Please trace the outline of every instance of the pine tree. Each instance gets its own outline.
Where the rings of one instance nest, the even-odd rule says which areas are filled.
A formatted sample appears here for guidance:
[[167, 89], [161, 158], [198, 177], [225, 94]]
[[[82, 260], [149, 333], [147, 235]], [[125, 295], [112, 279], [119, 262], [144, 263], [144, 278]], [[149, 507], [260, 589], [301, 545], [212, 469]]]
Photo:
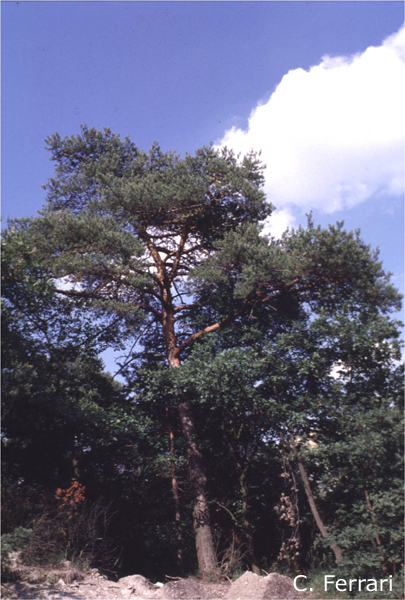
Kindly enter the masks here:
[[[83, 127], [80, 135], [62, 139], [56, 134], [47, 139], [48, 146], [56, 163], [55, 176], [46, 186], [48, 204], [38, 219], [12, 224], [8, 237], [23, 232], [34, 254], [55, 282], [59, 294], [92, 308], [97, 318], [118, 321], [136, 336], [147, 352], [165, 354], [168, 369], [179, 368], [195, 342], [203, 336], [261, 311], [281, 315], [298, 313], [304, 303], [332, 307], [337, 300], [354, 295], [388, 308], [398, 303], [398, 295], [390, 286], [376, 257], [357, 235], [346, 234], [340, 226], [323, 231], [312, 226], [287, 235], [279, 242], [261, 237], [259, 223], [273, 211], [262, 190], [263, 167], [254, 152], [240, 159], [230, 151], [205, 147], [182, 159], [173, 152], [163, 153], [156, 143], [148, 153], [141, 151], [127, 138], [123, 141], [107, 129], [101, 132]], [[187, 449], [190, 477], [194, 490], [194, 524], [198, 564], [201, 573], [215, 572], [216, 562], [209, 513], [207, 480], [189, 396], [179, 388], [177, 406]]]

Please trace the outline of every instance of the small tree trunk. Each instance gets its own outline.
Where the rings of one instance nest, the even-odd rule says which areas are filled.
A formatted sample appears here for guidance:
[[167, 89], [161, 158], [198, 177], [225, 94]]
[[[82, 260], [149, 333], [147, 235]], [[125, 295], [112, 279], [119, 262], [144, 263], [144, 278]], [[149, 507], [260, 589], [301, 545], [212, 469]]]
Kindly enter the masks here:
[[[303, 462], [295, 444], [294, 436], [290, 433], [289, 438], [290, 445], [298, 464], [298, 466], [310, 507], [312, 513], [319, 530], [324, 538], [328, 538], [329, 536], [317, 509], [315, 501], [311, 490], [310, 485]], [[329, 544], [334, 553], [337, 564], [343, 560], [343, 555], [341, 550], [337, 544], [333, 541]]]
[[253, 532], [251, 524], [247, 517], [248, 507], [248, 487], [246, 483], [246, 468], [240, 474], [239, 479], [242, 495], [243, 523], [243, 529], [245, 537], [247, 542], [248, 548], [248, 556], [251, 569], [254, 574], [260, 575], [261, 573], [260, 569], [257, 564], [257, 561], [254, 546], [253, 536]]
[[206, 477], [201, 453], [195, 440], [195, 432], [191, 409], [189, 401], [183, 401], [178, 406], [179, 413], [184, 435], [187, 441], [188, 449], [188, 459], [190, 474], [190, 478], [195, 490], [195, 500], [193, 512], [195, 536], [196, 536], [196, 547], [199, 570], [201, 574], [211, 574], [216, 572], [217, 568], [217, 564], [210, 522], [209, 508], [206, 490], [207, 479]]
[[[388, 570], [385, 557], [383, 553], [382, 544], [381, 539], [377, 533], [376, 540], [380, 557], [382, 565], [382, 569], [385, 575], [388, 575]], [[378, 524], [376, 519], [375, 512], [372, 506], [369, 495], [367, 489], [364, 490], [366, 501], [367, 507], [371, 515], [372, 523], [376, 525]]]
[[79, 480], [81, 475], [79, 465], [79, 457], [80, 457], [82, 453], [82, 449], [81, 444], [74, 439], [73, 445], [72, 460], [72, 464], [74, 476], [74, 479]]
[[178, 486], [175, 461], [174, 433], [170, 422], [169, 409], [167, 405], [166, 410], [166, 414], [168, 426], [170, 442], [171, 462], [171, 476], [172, 490], [175, 512], [175, 519], [177, 530], [177, 542], [178, 540], [177, 561], [178, 565], [182, 572], [184, 571], [183, 550], [183, 538], [181, 518], [180, 505]]

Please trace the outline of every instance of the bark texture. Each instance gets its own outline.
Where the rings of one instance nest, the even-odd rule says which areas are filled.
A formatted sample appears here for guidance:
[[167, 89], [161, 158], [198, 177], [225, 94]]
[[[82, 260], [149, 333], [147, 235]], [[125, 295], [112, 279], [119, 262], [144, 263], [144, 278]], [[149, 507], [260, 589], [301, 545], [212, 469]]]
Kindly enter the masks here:
[[195, 499], [193, 511], [194, 525], [196, 540], [196, 548], [200, 574], [216, 573], [217, 565], [211, 528], [210, 519], [209, 507], [206, 489], [207, 487], [207, 479], [205, 473], [202, 456], [197, 444], [195, 437], [194, 423], [190, 404], [187, 400], [179, 403], [178, 407], [183, 433], [187, 441], [188, 451], [188, 459], [190, 474], [190, 478], [194, 488], [195, 494]]

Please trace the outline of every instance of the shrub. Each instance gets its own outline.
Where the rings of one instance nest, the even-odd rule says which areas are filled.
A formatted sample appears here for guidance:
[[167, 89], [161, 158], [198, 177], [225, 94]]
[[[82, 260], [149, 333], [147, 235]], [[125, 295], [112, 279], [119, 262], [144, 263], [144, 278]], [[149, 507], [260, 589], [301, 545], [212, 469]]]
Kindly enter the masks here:
[[111, 575], [116, 573], [119, 561], [119, 551], [107, 537], [107, 531], [110, 519], [109, 508], [99, 501], [91, 505], [83, 500], [73, 505], [68, 502], [60, 504], [58, 510], [45, 510], [35, 523], [29, 543], [24, 549], [21, 556], [24, 562], [37, 565], [54, 564], [68, 559], [79, 568], [85, 570], [89, 567], [97, 568], [106, 574]]
[[18, 527], [11, 533], [6, 533], [1, 536], [1, 570], [3, 579], [7, 579], [10, 575], [10, 554], [13, 552], [20, 551], [29, 544], [33, 531], [34, 530], [22, 527]]

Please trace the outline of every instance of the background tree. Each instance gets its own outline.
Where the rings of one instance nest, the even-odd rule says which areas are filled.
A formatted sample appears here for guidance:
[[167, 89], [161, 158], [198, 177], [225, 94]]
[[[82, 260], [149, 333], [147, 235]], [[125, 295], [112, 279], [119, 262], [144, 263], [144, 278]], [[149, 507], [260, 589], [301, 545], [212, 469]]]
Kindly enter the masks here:
[[24, 246], [24, 238], [14, 231], [12, 244], [7, 244], [7, 237], [2, 244], [2, 304], [3, 333], [2, 340], [3, 430], [4, 456], [9, 467], [16, 466], [20, 478], [52, 485], [66, 483], [74, 477], [80, 477], [81, 462], [85, 454], [111, 442], [115, 424], [120, 422], [119, 416], [128, 409], [128, 401], [115, 382], [103, 372], [97, 354], [114, 343], [112, 329], [94, 321], [86, 311], [78, 308], [70, 301], [56, 296], [53, 283], [32, 257], [32, 250]]
[[[286, 441], [292, 433], [299, 452], [290, 447], [291, 461], [297, 471], [307, 463], [314, 500], [330, 535], [327, 543], [337, 543], [343, 551], [344, 565], [350, 565], [352, 577], [354, 559], [364, 573], [372, 566], [376, 569], [382, 555], [382, 534], [377, 543], [375, 529], [377, 521], [367, 500], [366, 481], [386, 499], [386, 509], [391, 501], [390, 515], [391, 535], [384, 538], [398, 561], [401, 552], [398, 543], [400, 515], [402, 511], [398, 483], [401, 478], [401, 444], [396, 434], [401, 425], [401, 418], [397, 409], [401, 388], [398, 363], [400, 359], [399, 324], [388, 317], [377, 302], [364, 303], [354, 296], [331, 309], [326, 306], [312, 313], [309, 322], [295, 324], [291, 331], [282, 334], [277, 342], [269, 347], [267, 364], [264, 368], [268, 375], [262, 378], [262, 393], [278, 407], [279, 427]], [[350, 454], [351, 469], [348, 478], [342, 463]], [[392, 574], [399, 568], [387, 562], [385, 568]], [[347, 516], [352, 524], [357, 518], [357, 527], [346, 527], [344, 523]], [[355, 517], [349, 502], [360, 503]], [[348, 503], [342, 513], [340, 501], [345, 497]], [[374, 542], [371, 536], [371, 522], [374, 528]], [[384, 460], [390, 462], [390, 466], [383, 465]], [[297, 481], [303, 480], [297, 472]], [[363, 547], [358, 546], [363, 538]], [[335, 485], [339, 491], [333, 492]]]
[[330, 521], [336, 540], [343, 549], [346, 567], [356, 574], [372, 573], [380, 570], [384, 576], [398, 574], [403, 560], [402, 520], [403, 516], [402, 474], [403, 470], [403, 370], [399, 363], [400, 356], [398, 340], [399, 331], [393, 322], [370, 314], [360, 323], [346, 322], [344, 330], [346, 356], [338, 365], [329, 393], [322, 399], [329, 417], [315, 434], [313, 446], [306, 449], [307, 458], [316, 476], [317, 492], [322, 507]]

